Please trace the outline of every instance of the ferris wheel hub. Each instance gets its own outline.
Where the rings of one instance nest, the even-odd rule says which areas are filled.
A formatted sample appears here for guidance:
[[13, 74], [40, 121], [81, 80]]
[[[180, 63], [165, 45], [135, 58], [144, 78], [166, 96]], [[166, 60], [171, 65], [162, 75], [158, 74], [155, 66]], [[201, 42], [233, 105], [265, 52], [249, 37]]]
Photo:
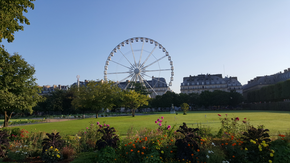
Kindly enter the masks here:
[[140, 73], [140, 69], [138, 68], [137, 67], [134, 71], [134, 72], [136, 75]]

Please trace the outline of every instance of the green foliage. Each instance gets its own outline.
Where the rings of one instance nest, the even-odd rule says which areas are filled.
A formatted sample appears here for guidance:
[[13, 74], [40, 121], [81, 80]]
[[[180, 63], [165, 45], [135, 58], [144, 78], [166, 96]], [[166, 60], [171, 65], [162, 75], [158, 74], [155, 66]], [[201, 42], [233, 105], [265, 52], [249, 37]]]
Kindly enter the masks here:
[[0, 42], [2, 42], [2, 38], [7, 40], [8, 42], [12, 42], [14, 39], [14, 32], [17, 31], [22, 30], [25, 28], [21, 25], [19, 25], [19, 23], [23, 24], [30, 25], [30, 23], [28, 19], [24, 16], [23, 17], [23, 12], [27, 13], [28, 12], [27, 8], [35, 9], [34, 8], [34, 4], [31, 2], [36, 0], [19, 0], [15, 1], [7, 0], [1, 0], [0, 3], [1, 8], [0, 11], [0, 20], [1, 18], [0, 25]]
[[247, 93], [247, 100], [250, 102], [255, 102], [274, 101], [282, 101], [285, 99], [290, 99], [290, 80], [285, 80], [287, 81], [282, 82], [272, 85], [264, 87], [258, 90], [251, 91]]
[[276, 140], [271, 142], [270, 145], [271, 149], [273, 150], [272, 152], [274, 156], [273, 158], [273, 162], [276, 163], [283, 163], [290, 162], [290, 157], [289, 153], [290, 149], [290, 143], [285, 139], [280, 138]]
[[96, 157], [96, 153], [94, 152], [81, 152], [83, 153], [79, 153], [76, 157], [71, 163], [85, 163], [83, 162], [88, 163], [96, 163], [95, 159]]
[[60, 149], [54, 148], [52, 145], [51, 147], [45, 150], [41, 157], [44, 162], [49, 163], [55, 163], [63, 159], [63, 157], [60, 151], [58, 150]]
[[188, 110], [189, 110], [189, 105], [186, 103], [184, 103], [180, 106], [183, 111], [183, 114], [186, 115]]
[[9, 136], [6, 132], [7, 131], [0, 131], [0, 157], [4, 157], [6, 152], [9, 145], [8, 135]]
[[95, 112], [96, 114], [96, 118], [98, 117], [98, 113], [104, 108], [105, 109], [112, 109], [114, 105], [115, 107], [114, 101], [118, 98], [120, 98], [120, 94], [121, 90], [114, 82], [110, 81], [90, 81], [84, 86], [80, 86], [80, 88], [74, 87], [70, 88], [75, 92], [76, 97], [73, 99], [72, 103], [74, 107], [83, 109], [85, 108]]
[[123, 101], [123, 106], [130, 108], [132, 112], [132, 115], [134, 118], [135, 114], [135, 110], [141, 106], [146, 105], [148, 105], [148, 101], [150, 98], [146, 95], [141, 94], [137, 92], [130, 90], [132, 91], [123, 91], [122, 97]]
[[8, 127], [8, 122], [14, 112], [22, 111], [26, 111], [30, 113], [33, 113], [32, 107], [36, 105], [41, 99], [41, 95], [38, 95], [39, 89], [36, 83], [36, 79], [33, 76], [36, 70], [24, 60], [21, 56], [17, 54], [11, 55], [2, 48], [0, 46], [0, 66], [2, 69], [2, 76], [0, 73], [0, 113], [4, 115], [4, 127]]
[[95, 157], [96, 157], [96, 162], [99, 163], [110, 163], [115, 161], [115, 159], [117, 160], [116, 158], [118, 157], [115, 151], [115, 149], [109, 146], [107, 146], [103, 148], [102, 149], [97, 151], [97, 153]]

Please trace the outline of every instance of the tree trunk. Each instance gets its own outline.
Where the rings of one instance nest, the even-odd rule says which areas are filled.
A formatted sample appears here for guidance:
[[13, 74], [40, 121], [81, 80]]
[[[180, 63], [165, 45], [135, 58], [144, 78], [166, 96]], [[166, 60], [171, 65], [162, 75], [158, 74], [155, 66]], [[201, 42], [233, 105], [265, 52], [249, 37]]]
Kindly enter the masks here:
[[8, 127], [8, 123], [13, 113], [13, 111], [10, 115], [10, 116], [7, 115], [7, 111], [4, 111], [4, 123], [3, 127]]
[[98, 118], [98, 112], [96, 112], [96, 118]]
[[132, 117], [135, 117], [135, 109], [132, 109]]

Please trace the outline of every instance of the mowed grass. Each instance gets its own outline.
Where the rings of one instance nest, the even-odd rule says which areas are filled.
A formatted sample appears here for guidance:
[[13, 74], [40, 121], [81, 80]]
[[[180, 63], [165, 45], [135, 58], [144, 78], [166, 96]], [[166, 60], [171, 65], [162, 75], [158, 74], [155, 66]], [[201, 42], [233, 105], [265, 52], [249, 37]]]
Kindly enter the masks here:
[[220, 120], [218, 114], [221, 114], [224, 119], [226, 116], [229, 118], [239, 117], [241, 122], [245, 117], [255, 128], [258, 125], [263, 125], [270, 130], [270, 135], [277, 135], [279, 131], [281, 133], [285, 133], [290, 131], [290, 112], [274, 111], [196, 111], [194, 112], [190, 112], [186, 115], [182, 115], [182, 113], [177, 114], [179, 115], [166, 113], [149, 115], [138, 115], [134, 117], [129, 116], [111, 117], [107, 117], [80, 119], [75, 120], [60, 122], [46, 123], [30, 125], [20, 126], [16, 126], [22, 129], [25, 129], [29, 131], [39, 131], [50, 132], [55, 131], [60, 132], [61, 136], [70, 135], [75, 135], [78, 131], [83, 130], [90, 126], [90, 122], [94, 123], [99, 122], [102, 124], [106, 123], [115, 128], [118, 132], [120, 134], [124, 136], [127, 132], [129, 128], [133, 127], [134, 131], [144, 128], [158, 129], [158, 125], [154, 122], [163, 115], [164, 119], [163, 126], [167, 121], [167, 124], [172, 126], [176, 124], [178, 128], [184, 121], [190, 127], [197, 127], [197, 124], [205, 125], [212, 128], [213, 133], [215, 133], [220, 129], [221, 125]]

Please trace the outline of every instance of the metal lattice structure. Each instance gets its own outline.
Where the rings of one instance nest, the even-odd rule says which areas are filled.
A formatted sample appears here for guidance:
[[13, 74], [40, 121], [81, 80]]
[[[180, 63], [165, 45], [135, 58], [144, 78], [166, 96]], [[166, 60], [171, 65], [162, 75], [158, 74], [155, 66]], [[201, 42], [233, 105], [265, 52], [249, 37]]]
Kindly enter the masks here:
[[[168, 51], [161, 44], [154, 40], [149, 38], [141, 37], [135, 37], [126, 40], [117, 45], [110, 53], [106, 61], [104, 68], [104, 81], [109, 79], [114, 81], [123, 89], [127, 89], [132, 87], [132, 83], [140, 83], [148, 89], [151, 93], [155, 95], [159, 95], [163, 94], [167, 91], [171, 89], [168, 87], [173, 85], [172, 84], [174, 73], [173, 61], [172, 61]], [[168, 84], [166, 81], [165, 77], [168, 77]], [[150, 48], [150, 51], [146, 50]]]

